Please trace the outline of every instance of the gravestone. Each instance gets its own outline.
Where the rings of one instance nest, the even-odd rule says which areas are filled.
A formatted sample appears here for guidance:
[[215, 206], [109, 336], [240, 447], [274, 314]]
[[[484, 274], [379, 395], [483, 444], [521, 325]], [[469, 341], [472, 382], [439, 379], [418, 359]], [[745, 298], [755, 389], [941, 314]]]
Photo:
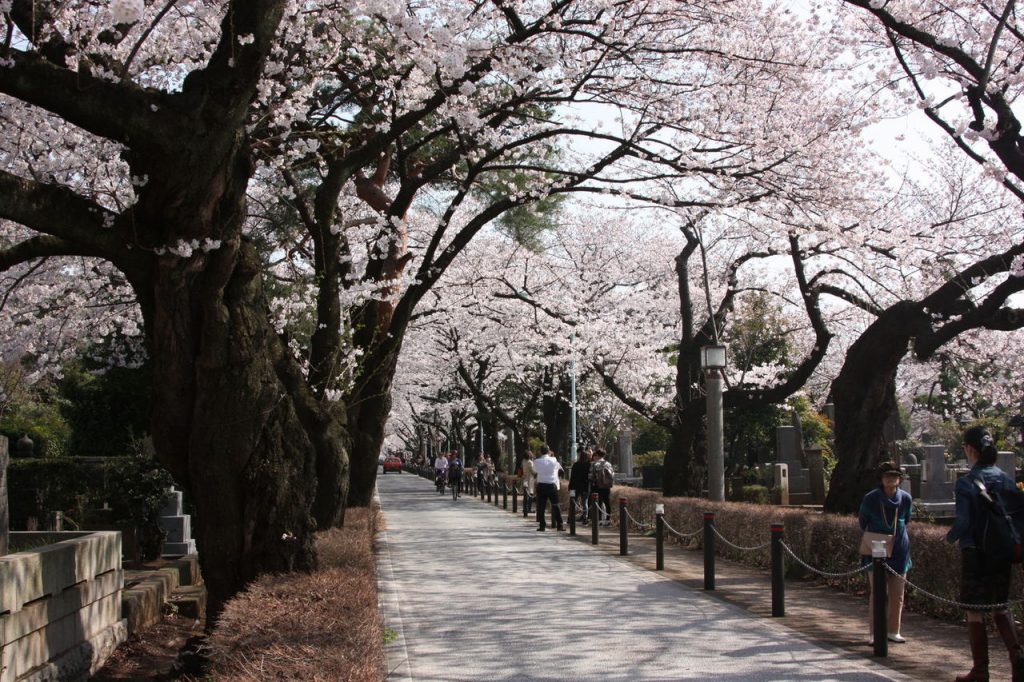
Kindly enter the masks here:
[[1003, 451], [997, 454], [996, 466], [1002, 470], [1011, 480], [1015, 480], [1016, 471], [1016, 453]]
[[620, 433], [618, 443], [619, 470], [624, 477], [633, 477], [634, 462], [633, 457], [632, 434], [630, 429], [628, 427]]
[[814, 446], [805, 449], [804, 453], [807, 460], [808, 467], [807, 467], [811, 499], [812, 504], [823, 504], [825, 500], [825, 485], [824, 466], [821, 446]]
[[940, 445], [922, 445], [923, 456], [921, 467], [921, 501], [926, 502], [950, 502], [953, 497], [953, 484], [946, 480], [946, 466], [944, 454], [944, 446]]
[[6, 554], [8, 550], [9, 528], [8, 502], [7, 487], [7, 470], [9, 458], [8, 447], [8, 441], [6, 437], [0, 435], [0, 555]]
[[161, 511], [158, 523], [161, 529], [165, 531], [166, 535], [161, 551], [162, 556], [181, 556], [196, 553], [195, 540], [191, 537], [190, 516], [183, 513], [183, 493], [171, 487], [165, 505]]
[[806, 468], [804, 468], [802, 460], [802, 437], [797, 426], [778, 426], [776, 430], [776, 451], [777, 457], [776, 462], [786, 464], [788, 471], [789, 495], [805, 495], [810, 496], [810, 486]]
[[785, 463], [775, 463], [768, 468], [772, 498], [772, 503], [779, 505], [786, 505], [790, 504], [790, 484], [791, 480], [789, 476], [788, 467]]

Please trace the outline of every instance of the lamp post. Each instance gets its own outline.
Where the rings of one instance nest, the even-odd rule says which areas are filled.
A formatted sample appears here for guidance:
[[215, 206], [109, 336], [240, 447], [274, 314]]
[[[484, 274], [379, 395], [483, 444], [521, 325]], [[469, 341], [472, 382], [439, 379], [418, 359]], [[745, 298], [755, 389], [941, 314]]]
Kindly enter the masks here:
[[725, 482], [724, 477], [724, 444], [722, 390], [723, 377], [722, 372], [726, 366], [726, 346], [718, 344], [701, 347], [701, 366], [705, 373], [705, 381], [706, 385], [708, 482], [709, 499], [713, 501], [724, 501]]
[[570, 390], [571, 394], [570, 437], [570, 464], [577, 462], [577, 428], [576, 419], [577, 415], [576, 392], [576, 384], [577, 376], [576, 361], [574, 347], [575, 331], [570, 338], [571, 364], [571, 381]]

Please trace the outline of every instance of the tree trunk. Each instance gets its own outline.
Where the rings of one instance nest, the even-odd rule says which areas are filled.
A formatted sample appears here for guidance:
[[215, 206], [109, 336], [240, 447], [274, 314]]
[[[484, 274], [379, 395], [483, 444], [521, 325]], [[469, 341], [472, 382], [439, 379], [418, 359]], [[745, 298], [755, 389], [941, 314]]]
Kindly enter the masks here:
[[700, 496], [706, 471], [705, 428], [702, 411], [690, 403], [678, 412], [676, 425], [670, 432], [669, 444], [665, 455], [663, 475], [663, 492], [665, 496]]
[[557, 375], [552, 377], [549, 373], [545, 378], [545, 389], [542, 401], [542, 411], [545, 434], [546, 444], [554, 450], [559, 460], [563, 460], [569, 456], [571, 443], [570, 423], [571, 419], [571, 405], [568, 399], [570, 389], [568, 379]]
[[928, 328], [928, 321], [917, 303], [904, 301], [896, 304], [884, 311], [855, 342], [847, 353], [842, 369], [832, 385], [832, 394], [835, 407], [835, 447], [838, 460], [830, 481], [830, 488], [824, 507], [828, 512], [847, 513], [856, 511], [864, 494], [877, 484], [874, 473], [883, 452], [885, 422], [896, 406], [895, 379], [900, 363], [908, 351], [908, 344], [915, 335]]
[[158, 456], [196, 504], [196, 535], [202, 569], [209, 593], [208, 622], [211, 626], [228, 599], [261, 573], [314, 567], [311, 507], [315, 493], [317, 460], [326, 454], [339, 461], [339, 485], [343, 485], [346, 460], [340, 423], [314, 400], [297, 365], [271, 326], [259, 276], [260, 260], [254, 248], [244, 242], [236, 248], [226, 246], [207, 255], [205, 266], [169, 256], [161, 258], [156, 268], [154, 305], [150, 313], [150, 333], [154, 371], [154, 441]]
[[362, 381], [361, 388], [350, 397], [348, 419], [351, 448], [348, 499], [348, 506], [365, 507], [371, 503], [376, 481], [378, 458], [383, 446], [386, 424], [392, 407], [391, 388], [396, 368], [399, 348], [385, 354], [383, 361], [372, 361], [373, 369]]

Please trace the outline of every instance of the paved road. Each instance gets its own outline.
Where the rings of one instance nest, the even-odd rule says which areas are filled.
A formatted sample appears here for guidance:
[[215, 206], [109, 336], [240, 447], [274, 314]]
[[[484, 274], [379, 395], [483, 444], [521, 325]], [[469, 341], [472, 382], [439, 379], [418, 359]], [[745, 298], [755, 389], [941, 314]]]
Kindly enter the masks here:
[[389, 680], [758, 680], [871, 681], [912, 679], [868, 660], [812, 641], [771, 620], [753, 616], [733, 606], [552, 531], [541, 533], [522, 518], [467, 497], [457, 501], [438, 495], [428, 480], [408, 474], [378, 476], [378, 489], [386, 526], [380, 546], [381, 602], [386, 624], [398, 637], [388, 646]]

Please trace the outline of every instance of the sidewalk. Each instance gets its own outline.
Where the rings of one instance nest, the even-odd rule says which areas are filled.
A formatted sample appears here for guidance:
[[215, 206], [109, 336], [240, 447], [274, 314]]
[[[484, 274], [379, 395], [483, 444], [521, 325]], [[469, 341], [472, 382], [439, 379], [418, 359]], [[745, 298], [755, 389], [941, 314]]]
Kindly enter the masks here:
[[[787, 582], [786, 618], [770, 618], [769, 575], [717, 559], [716, 592], [704, 592], [702, 554], [666, 546], [666, 571], [654, 572], [654, 540], [631, 534], [629, 557], [619, 557], [617, 529], [603, 529], [600, 547], [593, 547], [586, 527], [574, 538], [557, 532], [536, 533], [532, 521], [469, 497], [455, 501], [437, 494], [429, 481], [408, 474], [378, 479], [379, 491], [387, 529], [381, 543], [381, 600], [387, 626], [396, 639], [389, 647], [390, 679], [401, 680], [555, 680], [594, 678], [629, 680], [709, 679], [760, 680], [945, 680], [969, 667], [964, 629], [908, 614], [903, 631], [909, 643], [890, 646], [889, 659], [875, 659], [866, 643], [866, 600], [799, 583]], [[1006, 662], [993, 644], [993, 680], [1009, 678]]]

